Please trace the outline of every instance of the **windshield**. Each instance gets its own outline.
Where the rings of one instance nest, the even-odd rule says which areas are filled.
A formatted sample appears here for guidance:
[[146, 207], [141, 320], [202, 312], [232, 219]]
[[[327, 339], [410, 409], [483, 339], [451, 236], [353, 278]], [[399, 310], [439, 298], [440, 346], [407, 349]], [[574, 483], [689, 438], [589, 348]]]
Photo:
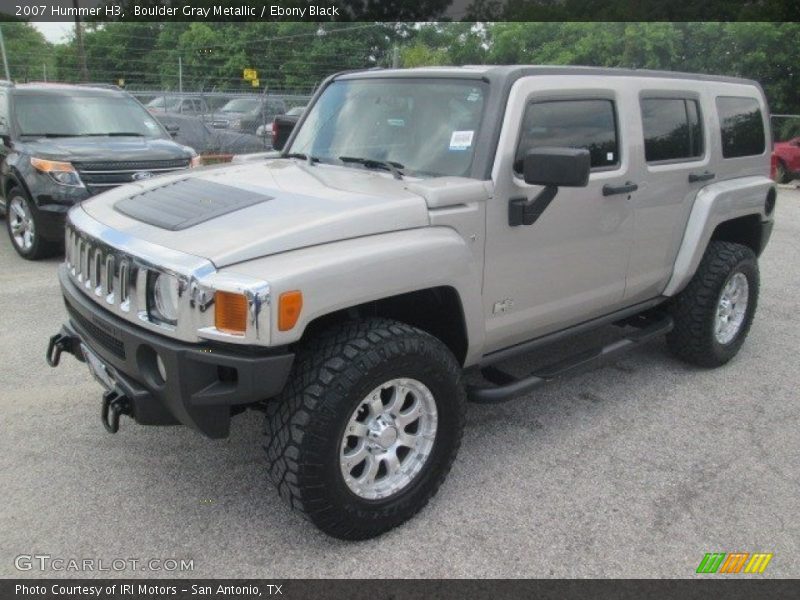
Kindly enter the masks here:
[[404, 173], [421, 176], [465, 176], [469, 174], [485, 103], [486, 84], [478, 81], [439, 79], [372, 79], [335, 81], [327, 88], [310, 110], [288, 153], [306, 154], [325, 162], [339, 162], [341, 157], [354, 157], [400, 164]]
[[160, 96], [150, 101], [146, 106], [149, 108], [153, 108], [171, 111], [177, 111], [181, 102], [181, 98]]
[[15, 117], [21, 135], [85, 136], [92, 135], [130, 135], [148, 137], [164, 137], [162, 129], [149, 113], [135, 100], [126, 96], [102, 96], [80, 95], [72, 96], [49, 94], [24, 94], [15, 105]]
[[249, 112], [258, 110], [262, 101], [255, 99], [237, 98], [229, 101], [219, 110], [222, 112]]

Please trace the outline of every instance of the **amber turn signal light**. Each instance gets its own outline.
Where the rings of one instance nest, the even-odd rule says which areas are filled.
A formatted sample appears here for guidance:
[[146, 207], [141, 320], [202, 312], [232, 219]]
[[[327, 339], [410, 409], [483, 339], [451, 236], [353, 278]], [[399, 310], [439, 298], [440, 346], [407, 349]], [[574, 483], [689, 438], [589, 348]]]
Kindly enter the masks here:
[[222, 332], [234, 335], [244, 335], [246, 330], [248, 309], [247, 298], [242, 294], [218, 291], [215, 295], [215, 327]]
[[287, 331], [292, 329], [296, 324], [302, 310], [303, 302], [302, 292], [296, 290], [282, 293], [279, 298], [278, 330], [283, 331]]

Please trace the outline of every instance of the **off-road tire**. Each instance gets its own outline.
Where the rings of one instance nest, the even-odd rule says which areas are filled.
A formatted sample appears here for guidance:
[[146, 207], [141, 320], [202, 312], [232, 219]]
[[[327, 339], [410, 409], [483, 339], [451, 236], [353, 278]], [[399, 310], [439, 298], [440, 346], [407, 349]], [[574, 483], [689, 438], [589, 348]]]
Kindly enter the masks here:
[[[12, 246], [21, 257], [27, 260], [38, 260], [50, 257], [56, 255], [60, 251], [60, 247], [59, 243], [49, 240], [44, 239], [41, 235], [40, 219], [37, 210], [25, 192], [18, 187], [13, 187], [9, 189], [7, 196], [5, 216], [7, 233]], [[33, 242], [29, 249], [21, 248], [15, 241], [12, 232], [12, 220], [11, 207], [12, 203], [15, 199], [19, 200], [27, 205], [27, 209], [30, 213], [34, 227]]]
[[[716, 367], [724, 365], [735, 356], [741, 347], [750, 329], [757, 305], [759, 286], [759, 270], [756, 256], [751, 249], [741, 244], [713, 240], [706, 250], [697, 271], [688, 285], [670, 305], [675, 327], [667, 336], [668, 347], [675, 356], [691, 364], [703, 367]], [[714, 332], [714, 323], [721, 293], [728, 280], [737, 272], [744, 274], [748, 283], [748, 302], [745, 317], [737, 333], [730, 342], [723, 344], [718, 341]]]
[[[465, 418], [466, 397], [461, 378], [462, 369], [448, 348], [436, 338], [409, 325], [386, 319], [369, 319], [349, 322], [335, 326], [314, 338], [298, 353], [290, 380], [281, 396], [268, 403], [265, 420], [266, 450], [269, 476], [283, 498], [325, 533], [340, 539], [356, 540], [374, 537], [403, 523], [422, 509], [437, 491], [450, 469], [461, 442]], [[438, 423], [433, 447], [423, 467], [409, 484], [391, 497], [374, 500], [362, 499], [348, 488], [340, 469], [340, 447], [348, 421], [356, 408], [370, 392], [387, 381], [399, 377], [411, 377], [425, 384], [435, 398]]]

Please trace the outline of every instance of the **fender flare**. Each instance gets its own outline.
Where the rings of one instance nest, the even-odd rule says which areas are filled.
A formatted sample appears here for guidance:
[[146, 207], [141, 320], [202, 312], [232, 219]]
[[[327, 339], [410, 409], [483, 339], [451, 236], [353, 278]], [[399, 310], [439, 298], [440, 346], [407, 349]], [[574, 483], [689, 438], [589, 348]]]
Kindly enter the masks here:
[[673, 272], [662, 295], [670, 297], [676, 295], [687, 285], [696, 271], [715, 230], [721, 223], [745, 216], [758, 215], [761, 221], [773, 221], [773, 214], [767, 214], [765, 207], [767, 197], [770, 190], [775, 188], [775, 182], [760, 175], [717, 182], [702, 188], [696, 196], [673, 267]]

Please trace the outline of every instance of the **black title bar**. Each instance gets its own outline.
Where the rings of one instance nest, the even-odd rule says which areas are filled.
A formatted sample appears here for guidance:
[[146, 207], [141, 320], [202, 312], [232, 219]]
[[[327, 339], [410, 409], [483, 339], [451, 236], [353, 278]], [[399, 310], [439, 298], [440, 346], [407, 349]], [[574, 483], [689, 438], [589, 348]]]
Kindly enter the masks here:
[[450, 20], [455, 21], [770, 21], [778, 22], [800, 21], [800, 2], [793, 0], [686, 0], [678, 3], [661, 0], [333, 0], [79, 0], [77, 10], [72, 0], [0, 0], [0, 20], [51, 21], [72, 21], [76, 17], [86, 21], [208, 21], [381, 21], [402, 22]]

